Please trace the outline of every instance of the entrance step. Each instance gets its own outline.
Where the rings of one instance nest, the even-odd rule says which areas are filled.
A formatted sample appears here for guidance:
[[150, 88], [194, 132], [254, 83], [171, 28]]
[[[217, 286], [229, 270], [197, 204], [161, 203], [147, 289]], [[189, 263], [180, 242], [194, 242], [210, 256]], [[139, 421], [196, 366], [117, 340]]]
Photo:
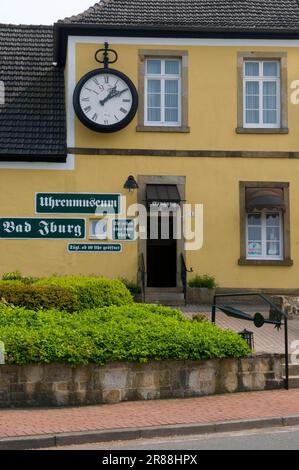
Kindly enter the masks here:
[[[290, 364], [289, 367], [289, 388], [299, 388], [299, 364]], [[285, 366], [283, 366], [283, 372], [285, 375]]]
[[182, 288], [178, 287], [171, 287], [167, 288], [163, 287], [159, 288], [160, 287], [147, 287], [145, 290], [147, 294], [153, 294], [162, 293], [160, 294], [169, 293], [182, 293]]
[[[290, 364], [289, 367], [289, 375], [292, 376], [298, 376], [299, 378], [299, 364]], [[283, 372], [285, 375], [285, 366], [283, 366]]]
[[184, 306], [185, 304], [184, 294], [183, 294], [181, 289], [173, 288], [165, 289], [147, 288], [145, 294], [145, 299], [146, 303], [153, 304], [158, 304], [168, 306]]

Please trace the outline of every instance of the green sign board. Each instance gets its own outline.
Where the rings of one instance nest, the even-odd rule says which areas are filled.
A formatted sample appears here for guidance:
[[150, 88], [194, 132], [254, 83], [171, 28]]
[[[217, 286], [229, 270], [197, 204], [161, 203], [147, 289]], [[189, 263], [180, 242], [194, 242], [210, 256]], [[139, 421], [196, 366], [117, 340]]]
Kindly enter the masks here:
[[112, 239], [116, 241], [132, 241], [136, 239], [135, 230], [135, 220], [133, 219], [114, 219], [112, 222]]
[[36, 193], [36, 214], [86, 214], [90, 215], [101, 214], [119, 214], [121, 211], [121, 194], [96, 194], [91, 193], [87, 194], [83, 193]]
[[85, 239], [85, 219], [64, 219], [18, 218], [0, 218], [0, 238], [5, 239]]
[[88, 243], [84, 244], [80, 243], [78, 244], [74, 243], [70, 243], [68, 246], [68, 251], [74, 253], [72, 252], [83, 253], [118, 253], [122, 252], [122, 246], [119, 244], [98, 244]]

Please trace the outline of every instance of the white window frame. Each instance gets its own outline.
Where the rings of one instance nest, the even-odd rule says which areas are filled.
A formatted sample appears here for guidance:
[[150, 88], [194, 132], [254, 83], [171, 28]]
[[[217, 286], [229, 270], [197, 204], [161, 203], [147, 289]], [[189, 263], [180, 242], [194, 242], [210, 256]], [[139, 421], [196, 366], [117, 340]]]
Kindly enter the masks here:
[[[150, 126], [181, 127], [182, 123], [182, 61], [180, 57], [147, 57], [145, 63], [144, 86], [144, 126]], [[179, 119], [177, 122], [173, 122], [165, 121], [165, 80], [173, 80], [178, 82], [178, 115]], [[148, 121], [148, 80], [159, 80], [161, 83], [161, 121]], [[175, 60], [179, 62], [179, 75], [169, 74], [165, 74], [165, 62], [169, 60]], [[161, 61], [161, 74], [148, 74], [147, 69], [147, 62], [150, 60], [157, 60]]]
[[[269, 210], [265, 210], [261, 211], [254, 211], [246, 213], [246, 259], [251, 260], [284, 260], [284, 243], [283, 220], [283, 216], [282, 211], [276, 210], [271, 211]], [[270, 214], [279, 214], [280, 244], [280, 256], [267, 255], [267, 238], [266, 231], [267, 227], [266, 220], [266, 216]], [[249, 237], [248, 238], [249, 230], [249, 225], [248, 220], [250, 215], [257, 215], [255, 214], [261, 215], [261, 221], [262, 237], [261, 235], [262, 252], [261, 256], [255, 256], [249, 255], [248, 251], [248, 247]]]
[[[281, 64], [280, 60], [266, 60], [253, 59], [249, 60], [244, 60], [243, 65], [243, 128], [266, 128], [275, 129], [281, 127]], [[277, 85], [277, 122], [274, 124], [265, 124], [263, 121], [263, 84], [266, 82], [273, 82], [275, 81]], [[246, 82], [259, 82], [259, 123], [247, 123], [246, 120]], [[268, 62], [273, 62], [277, 63], [278, 67], [278, 76], [272, 77], [263, 75], [263, 65]], [[247, 63], [259, 63], [259, 76], [254, 76], [250, 77], [245, 75], [245, 68]]]

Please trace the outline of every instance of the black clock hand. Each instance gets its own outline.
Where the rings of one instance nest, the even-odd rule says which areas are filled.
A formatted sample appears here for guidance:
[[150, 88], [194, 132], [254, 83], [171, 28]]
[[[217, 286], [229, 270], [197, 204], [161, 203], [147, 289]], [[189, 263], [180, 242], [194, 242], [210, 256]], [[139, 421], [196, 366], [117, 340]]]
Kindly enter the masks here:
[[120, 96], [129, 89], [125, 89], [121, 91], [117, 91], [114, 89], [113, 88], [105, 99], [100, 101], [100, 103], [102, 106], [109, 100], [116, 97]]
[[117, 93], [116, 88], [116, 86], [112, 88], [106, 97], [107, 98], [105, 98], [99, 102], [102, 106]]

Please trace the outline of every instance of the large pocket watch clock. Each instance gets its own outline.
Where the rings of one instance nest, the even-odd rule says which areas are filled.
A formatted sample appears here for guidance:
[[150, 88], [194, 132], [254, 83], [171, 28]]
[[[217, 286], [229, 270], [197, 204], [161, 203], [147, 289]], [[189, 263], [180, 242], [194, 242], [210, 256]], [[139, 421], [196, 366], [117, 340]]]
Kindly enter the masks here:
[[[101, 49], [97, 51], [95, 57], [98, 62], [104, 64], [103, 68], [97, 69], [88, 73], [80, 79], [75, 89], [73, 97], [73, 103], [76, 114], [80, 121], [88, 128], [98, 132], [108, 133], [118, 131], [126, 127], [132, 121], [136, 114], [138, 107], [138, 93], [132, 81], [123, 73], [117, 70], [110, 68], [109, 65], [115, 63], [118, 58], [117, 52], [109, 48], [108, 43], [105, 43], [105, 49]], [[109, 51], [116, 55], [113, 61], [109, 61]], [[103, 61], [98, 58], [100, 53], [103, 53]]]

